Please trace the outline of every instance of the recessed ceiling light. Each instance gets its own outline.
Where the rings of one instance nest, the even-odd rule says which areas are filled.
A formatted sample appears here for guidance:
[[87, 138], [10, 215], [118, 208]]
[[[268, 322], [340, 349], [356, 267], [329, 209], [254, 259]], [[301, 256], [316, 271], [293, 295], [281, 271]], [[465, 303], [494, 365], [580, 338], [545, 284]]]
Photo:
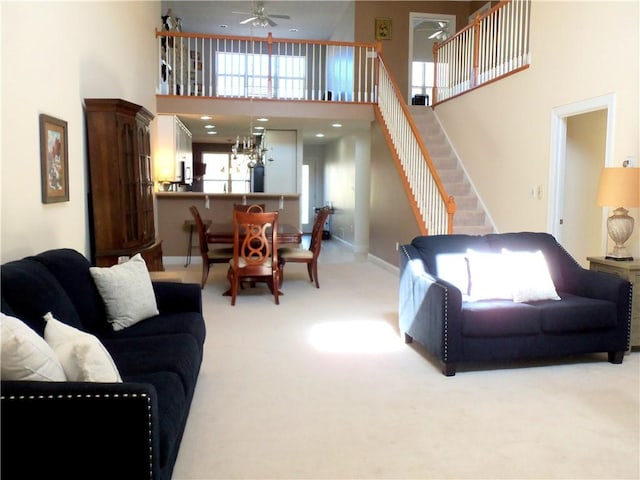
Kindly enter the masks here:
[[212, 118], [212, 117], [208, 115], [204, 115], [199, 118], [203, 120], [208, 120]]
[[261, 117], [263, 118], [258, 118], [257, 121], [262, 122], [266, 122], [270, 120], [267, 118]]
[[334, 123], [333, 122], [332, 127], [338, 128], [342, 127], [342, 124], [338, 123]]
[[290, 27], [289, 32], [293, 32], [294, 33], [300, 31], [296, 28], [291, 28]]
[[204, 128], [207, 129], [211, 129], [215, 128], [215, 125], [207, 124], [209, 125], [205, 125]]
[[218, 133], [215, 131], [208, 131], [207, 134], [211, 135], [215, 135]]
[[228, 25], [226, 24], [221, 24], [220, 23], [219, 28], [223, 28], [224, 29], [228, 28]]
[[321, 138], [325, 136], [323, 133], [317, 133], [315, 136], [319, 138]]
[[263, 130], [266, 128], [262, 126], [256, 126], [255, 125], [254, 130]]

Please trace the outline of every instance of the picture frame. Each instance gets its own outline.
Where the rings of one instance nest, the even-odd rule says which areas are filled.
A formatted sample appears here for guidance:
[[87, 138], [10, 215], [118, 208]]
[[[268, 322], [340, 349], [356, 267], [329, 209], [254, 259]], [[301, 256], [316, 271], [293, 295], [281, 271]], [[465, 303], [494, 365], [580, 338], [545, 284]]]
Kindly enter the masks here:
[[376, 40], [390, 40], [392, 37], [392, 22], [390, 18], [377, 17], [375, 20], [375, 36]]
[[41, 113], [39, 118], [40, 130], [41, 181], [42, 203], [46, 204], [69, 201], [68, 154], [68, 145], [67, 122]]

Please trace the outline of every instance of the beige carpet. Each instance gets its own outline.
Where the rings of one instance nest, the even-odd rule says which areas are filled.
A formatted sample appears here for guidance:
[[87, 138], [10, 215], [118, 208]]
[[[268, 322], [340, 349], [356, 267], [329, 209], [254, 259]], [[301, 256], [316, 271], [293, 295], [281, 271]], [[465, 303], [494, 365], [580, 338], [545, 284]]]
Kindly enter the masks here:
[[[448, 478], [525, 479], [636, 479], [640, 477], [640, 403], [639, 398], [640, 354], [626, 355], [623, 365], [610, 365], [603, 354], [546, 363], [512, 365], [473, 365], [460, 368], [456, 377], [446, 378], [417, 345], [404, 345], [397, 333], [397, 275], [368, 262], [320, 264], [320, 290], [308, 283], [304, 265], [287, 265], [283, 297], [278, 307], [264, 287], [242, 291], [234, 308], [221, 293], [227, 287], [222, 266], [215, 266], [202, 296], [208, 331], [203, 365], [173, 479], [425, 479]], [[191, 264], [186, 275], [197, 282], [201, 267]]]

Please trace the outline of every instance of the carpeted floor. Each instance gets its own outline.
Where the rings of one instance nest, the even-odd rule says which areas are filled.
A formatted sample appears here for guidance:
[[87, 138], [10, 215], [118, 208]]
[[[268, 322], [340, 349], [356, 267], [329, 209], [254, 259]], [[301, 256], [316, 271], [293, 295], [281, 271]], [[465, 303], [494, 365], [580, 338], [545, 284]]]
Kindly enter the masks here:
[[[455, 377], [446, 378], [417, 345], [404, 345], [397, 332], [397, 274], [343, 253], [332, 240], [321, 256], [319, 291], [308, 282], [304, 265], [288, 265], [279, 307], [264, 286], [242, 291], [234, 308], [221, 293], [227, 288], [224, 267], [215, 265], [202, 295], [208, 331], [202, 368], [173, 479], [477, 479], [640, 479], [640, 353], [627, 354], [622, 365], [609, 365], [604, 354], [546, 362], [511, 365], [462, 365]], [[187, 279], [199, 280], [200, 265], [191, 265], [185, 270]]]

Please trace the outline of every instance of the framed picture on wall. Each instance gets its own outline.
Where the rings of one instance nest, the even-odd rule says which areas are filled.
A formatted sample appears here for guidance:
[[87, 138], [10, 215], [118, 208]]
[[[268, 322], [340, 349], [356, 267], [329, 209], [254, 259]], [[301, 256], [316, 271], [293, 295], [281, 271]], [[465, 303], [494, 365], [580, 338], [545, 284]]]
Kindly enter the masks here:
[[68, 162], [67, 122], [41, 113], [40, 118], [41, 177], [42, 203], [52, 203], [69, 201]]
[[390, 18], [385, 18], [379, 17], [375, 19], [375, 36], [376, 40], [391, 40], [391, 33], [392, 23]]

